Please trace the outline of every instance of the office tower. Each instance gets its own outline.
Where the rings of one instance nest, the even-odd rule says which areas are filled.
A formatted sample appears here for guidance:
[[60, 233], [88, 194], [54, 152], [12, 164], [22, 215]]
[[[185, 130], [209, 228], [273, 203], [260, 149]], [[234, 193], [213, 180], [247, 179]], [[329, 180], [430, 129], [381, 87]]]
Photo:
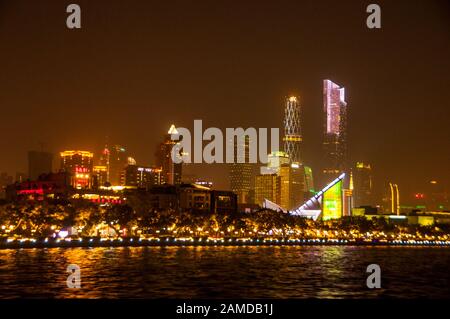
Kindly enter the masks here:
[[260, 168], [261, 175], [266, 175], [275, 174], [280, 177], [280, 198], [279, 202], [271, 201], [278, 204], [285, 210], [289, 210], [303, 203], [305, 196], [305, 183], [304, 185], [305, 178], [304, 173], [305, 171], [303, 166], [297, 163], [291, 163], [290, 159], [287, 153], [281, 151], [277, 151], [268, 155], [268, 161], [267, 166]]
[[296, 96], [292, 96], [287, 98], [285, 104], [284, 131], [284, 135], [283, 139], [284, 143], [284, 150], [288, 155], [291, 161], [297, 163], [302, 163], [301, 152], [301, 144], [302, 140], [301, 129], [301, 112], [299, 100]]
[[28, 178], [33, 181], [38, 179], [41, 174], [47, 174], [52, 172], [52, 168], [53, 154], [51, 153], [39, 151], [28, 151]]
[[324, 139], [323, 143], [325, 155], [325, 165], [323, 171], [325, 182], [327, 183], [346, 170], [346, 159], [347, 147], [346, 143], [347, 117], [347, 104], [345, 100], [345, 89], [329, 80], [324, 80], [323, 83], [324, 120]]
[[289, 155], [285, 152], [279, 151], [273, 151], [275, 152], [271, 152], [268, 156], [268, 160], [267, 167], [270, 168], [274, 168], [277, 174], [282, 165], [290, 164], [290, 159]]
[[353, 177], [354, 179], [354, 202], [356, 207], [373, 205], [373, 196], [372, 173], [372, 168], [370, 164], [365, 163], [361, 162], [357, 162], [354, 169], [354, 173]]
[[110, 145], [107, 143], [101, 153], [98, 166], [104, 166], [107, 168], [106, 179], [109, 184], [113, 186], [120, 186], [124, 184], [124, 170], [130, 158], [132, 161], [133, 159], [129, 157], [126, 150], [123, 146], [115, 144], [116, 145]]
[[93, 176], [94, 180], [93, 183], [96, 188], [103, 186], [107, 186], [108, 184], [108, 171], [107, 166], [103, 165], [98, 165], [93, 167]]
[[[284, 129], [284, 135], [283, 139], [284, 143], [284, 150], [290, 160], [290, 168], [289, 185], [285, 182], [284, 184], [289, 186], [289, 196], [285, 197], [284, 204], [290, 203], [283, 208], [287, 209], [291, 209], [302, 203], [304, 201], [307, 190], [306, 173], [301, 151], [302, 138], [301, 127], [301, 108], [299, 98], [294, 96], [292, 96], [286, 99], [285, 106]], [[287, 178], [286, 172], [284, 175], [285, 179]]]
[[255, 204], [262, 205], [266, 199], [272, 202], [279, 204], [281, 195], [280, 190], [281, 192], [281, 178], [276, 174], [260, 174], [255, 177]]
[[60, 152], [61, 160], [61, 170], [69, 174], [70, 185], [75, 188], [81, 189], [82, 188], [90, 188], [92, 185], [93, 161], [93, 153], [86, 151], [72, 150], [67, 151]]
[[[231, 191], [237, 194], [238, 200], [238, 204], [247, 204], [251, 203], [249, 197], [253, 185], [252, 181], [254, 164], [249, 163], [250, 142], [250, 138], [246, 135], [244, 141], [238, 141], [236, 137], [233, 141], [228, 141], [228, 143], [233, 143], [234, 154], [234, 158], [233, 163], [229, 164], [229, 173], [230, 185]], [[243, 148], [244, 152], [238, 152], [238, 148]]]
[[125, 148], [120, 145], [114, 145], [109, 148], [109, 164], [108, 169], [109, 183], [113, 186], [118, 186], [123, 185], [123, 171], [126, 166], [128, 162], [128, 157]]
[[[176, 185], [181, 184], [182, 172], [182, 163], [175, 163], [172, 159], [172, 149], [178, 142], [171, 139], [172, 134], [177, 136], [178, 132], [173, 124], [172, 124], [167, 134], [166, 134], [163, 142], [159, 144], [156, 154], [157, 166], [161, 168], [162, 172], [161, 182], [162, 184], [166, 183], [167, 184]], [[177, 156], [181, 156], [181, 154], [177, 154]]]
[[161, 175], [162, 169], [158, 168], [145, 167], [131, 164], [126, 166], [124, 175], [125, 177], [125, 186], [135, 186], [135, 187], [148, 189], [155, 185], [159, 185], [161, 180]]

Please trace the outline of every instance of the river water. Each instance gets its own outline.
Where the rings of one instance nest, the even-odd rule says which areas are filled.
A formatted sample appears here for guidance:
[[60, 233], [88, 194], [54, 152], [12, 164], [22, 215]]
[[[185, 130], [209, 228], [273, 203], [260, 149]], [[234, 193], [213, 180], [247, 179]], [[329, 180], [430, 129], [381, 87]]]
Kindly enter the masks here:
[[[0, 298], [16, 298], [20, 297], [35, 298], [418, 298], [450, 298], [450, 248], [432, 247], [374, 247], [352, 246], [268, 246], [218, 247], [141, 247], [91, 248], [12, 249], [0, 250]], [[370, 264], [378, 264], [381, 268], [381, 289], [368, 289], [366, 283], [366, 267]], [[66, 269], [69, 264], [77, 264], [81, 271], [81, 289], [69, 289], [66, 284], [67, 274]]]

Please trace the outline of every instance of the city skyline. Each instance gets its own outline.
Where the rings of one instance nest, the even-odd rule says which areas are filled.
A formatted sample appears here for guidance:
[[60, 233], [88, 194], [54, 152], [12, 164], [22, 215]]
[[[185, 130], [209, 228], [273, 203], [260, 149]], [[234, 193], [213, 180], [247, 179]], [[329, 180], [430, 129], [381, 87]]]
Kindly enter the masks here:
[[[244, 19], [234, 19], [220, 10], [210, 13], [200, 8], [200, 4], [190, 6], [184, 5], [170, 11], [177, 26], [191, 25], [177, 30], [162, 28], [159, 33], [150, 27], [154, 23], [166, 28], [167, 5], [158, 4], [155, 15], [141, 2], [140, 7], [150, 18], [142, 20], [137, 10], [126, 10], [114, 26], [104, 21], [93, 23], [98, 15], [114, 17], [122, 5], [113, 1], [110, 8], [100, 8], [97, 4], [81, 3], [85, 11], [83, 29], [76, 33], [59, 27], [59, 6], [51, 6], [44, 14], [36, 4], [2, 3], [3, 11], [12, 13], [0, 17], [6, 26], [0, 32], [1, 44], [0, 57], [6, 61], [16, 58], [23, 64], [6, 64], [0, 79], [4, 88], [0, 97], [0, 103], [4, 107], [4, 123], [0, 129], [2, 136], [15, 132], [9, 141], [2, 139], [0, 146], [7, 155], [0, 158], [0, 170], [13, 175], [26, 171], [26, 151], [41, 148], [40, 143], [54, 154], [64, 149], [85, 149], [94, 151], [102, 148], [105, 136], [127, 148], [143, 166], [153, 164], [154, 145], [160, 142], [160, 133], [172, 124], [188, 127], [194, 118], [203, 118], [207, 126], [247, 127], [251, 126], [282, 127], [283, 97], [293, 95], [300, 96], [305, 123], [302, 127], [304, 158], [316, 174], [322, 167], [321, 151], [322, 147], [322, 80], [328, 78], [345, 87], [350, 106], [348, 131], [349, 159], [372, 164], [374, 172], [374, 185], [395, 181], [406, 194], [420, 192], [429, 181], [435, 180], [448, 189], [449, 171], [444, 168], [449, 158], [448, 133], [446, 126], [448, 94], [444, 87], [449, 75], [439, 70], [448, 66], [449, 43], [441, 40], [448, 36], [448, 25], [445, 20], [446, 5], [438, 1], [426, 11], [424, 3], [416, 3], [405, 12], [387, 2], [380, 3], [384, 9], [383, 30], [371, 32], [353, 15], [364, 8], [351, 4], [318, 3], [314, 6], [287, 2], [280, 12], [251, 11], [251, 4], [234, 5], [233, 14], [240, 17], [251, 12], [251, 18], [259, 22], [269, 17], [279, 23], [279, 29], [270, 32], [264, 24], [254, 31]], [[213, 179], [218, 188], [227, 188], [228, 179], [226, 166], [202, 166], [200, 170]], [[108, 29], [127, 38], [125, 46], [137, 46], [141, 50], [120, 55]], [[204, 41], [201, 47], [210, 60], [198, 55], [199, 50], [181, 39], [195, 35]], [[318, 49], [325, 38], [330, 47], [337, 44], [347, 49], [341, 52], [335, 50], [333, 59]], [[178, 59], [175, 54], [163, 55], [169, 45], [165, 38], [171, 39], [170, 45], [179, 49], [185, 47], [185, 59]], [[13, 35], [32, 50], [40, 49], [41, 54], [29, 57], [20, 48]], [[426, 28], [406, 22], [415, 17], [429, 21]], [[340, 12], [338, 32], [329, 33], [330, 27], [337, 23], [331, 12]], [[265, 45], [277, 39], [288, 45], [271, 49]], [[40, 26], [31, 30], [19, 24], [25, 19]], [[416, 37], [424, 38], [425, 42], [419, 47], [412, 46]], [[295, 23], [281, 17], [298, 12]], [[215, 34], [225, 28], [229, 34], [215, 40]], [[192, 20], [183, 12], [197, 12], [197, 19]], [[49, 37], [65, 42], [64, 47], [56, 42], [46, 42]], [[427, 69], [423, 68], [422, 58], [433, 62]], [[58, 89], [50, 92], [44, 91], [43, 83]], [[103, 47], [93, 51], [98, 39], [102, 39]], [[313, 25], [316, 29], [313, 37], [306, 25]], [[411, 94], [411, 83], [421, 88]], [[107, 72], [109, 65], [115, 65], [115, 72]], [[52, 125], [43, 124], [48, 117]], [[312, 12], [317, 13], [314, 19], [308, 15]], [[260, 4], [267, 10], [271, 4]], [[125, 26], [122, 21], [133, 21]], [[417, 81], [404, 80], [411, 77]]]

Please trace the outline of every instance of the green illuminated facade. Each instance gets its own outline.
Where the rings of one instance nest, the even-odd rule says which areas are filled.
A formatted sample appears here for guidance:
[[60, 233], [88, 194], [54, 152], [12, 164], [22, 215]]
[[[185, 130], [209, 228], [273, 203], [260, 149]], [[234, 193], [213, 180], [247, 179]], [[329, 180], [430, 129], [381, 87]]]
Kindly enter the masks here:
[[342, 217], [342, 207], [343, 209], [342, 200], [342, 179], [324, 192], [322, 202], [322, 220], [326, 221], [332, 219], [337, 219]]

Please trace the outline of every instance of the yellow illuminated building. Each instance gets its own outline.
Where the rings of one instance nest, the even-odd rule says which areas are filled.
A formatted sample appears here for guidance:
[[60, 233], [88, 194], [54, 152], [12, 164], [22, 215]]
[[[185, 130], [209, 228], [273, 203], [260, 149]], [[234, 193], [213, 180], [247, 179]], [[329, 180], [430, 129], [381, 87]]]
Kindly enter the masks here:
[[280, 177], [276, 174], [263, 174], [261, 175], [257, 175], [255, 179], [255, 203], [261, 205], [264, 201], [266, 199], [275, 203], [280, 204], [280, 181], [281, 183]]
[[93, 163], [93, 153], [88, 151], [72, 150], [60, 152], [61, 160], [61, 169], [69, 174], [70, 182], [71, 186], [78, 189], [83, 188], [87, 188], [91, 187], [92, 183]]

